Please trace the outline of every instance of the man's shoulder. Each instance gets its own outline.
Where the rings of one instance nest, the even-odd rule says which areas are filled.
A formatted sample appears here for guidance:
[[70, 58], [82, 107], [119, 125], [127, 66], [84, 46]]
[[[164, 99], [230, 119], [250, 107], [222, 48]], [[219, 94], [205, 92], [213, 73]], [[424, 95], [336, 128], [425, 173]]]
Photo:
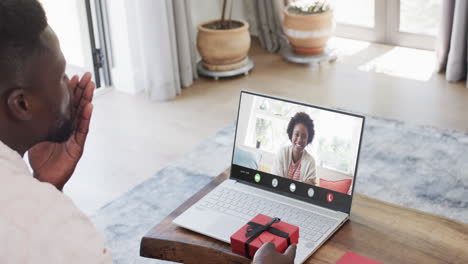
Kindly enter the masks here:
[[46, 219], [58, 221], [62, 218], [65, 219], [73, 215], [81, 218], [86, 217], [74, 204], [69, 198], [59, 191], [51, 184], [40, 182], [31, 176], [33, 175], [21, 174], [11, 175], [10, 179], [7, 184], [0, 185], [0, 208], [3, 208], [0, 212], [1, 217], [7, 220], [20, 228], [27, 228], [33, 225], [41, 225]]
[[110, 254], [104, 248], [104, 241], [100, 233], [96, 229], [88, 217], [76, 207], [72, 201], [66, 195], [59, 191], [51, 184], [39, 182], [30, 175], [15, 175], [19, 177], [8, 186], [0, 185], [0, 232], [3, 241], [7, 241], [16, 251], [8, 253], [1, 248], [3, 244], [0, 240], [0, 262], [4, 253], [13, 258], [21, 258], [24, 254], [38, 260], [38, 263], [63, 263], [62, 259], [69, 259], [68, 263], [111, 263]]

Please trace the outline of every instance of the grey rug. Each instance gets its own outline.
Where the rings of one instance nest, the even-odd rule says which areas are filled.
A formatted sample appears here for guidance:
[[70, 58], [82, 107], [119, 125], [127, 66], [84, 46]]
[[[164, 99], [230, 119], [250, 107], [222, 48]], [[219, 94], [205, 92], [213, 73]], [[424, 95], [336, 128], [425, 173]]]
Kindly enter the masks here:
[[[422, 126], [415, 126], [401, 122], [369, 117], [366, 122], [356, 185], [356, 191], [390, 202], [444, 216], [468, 223], [468, 134]], [[152, 227], [187, 199], [230, 165], [234, 130], [234, 122], [202, 143], [193, 151], [180, 160], [156, 173], [154, 176], [117, 199], [100, 209], [92, 218], [97, 227], [105, 234], [108, 246], [112, 252], [115, 263], [160, 263], [160, 262], [139, 257], [139, 245], [141, 237]]]

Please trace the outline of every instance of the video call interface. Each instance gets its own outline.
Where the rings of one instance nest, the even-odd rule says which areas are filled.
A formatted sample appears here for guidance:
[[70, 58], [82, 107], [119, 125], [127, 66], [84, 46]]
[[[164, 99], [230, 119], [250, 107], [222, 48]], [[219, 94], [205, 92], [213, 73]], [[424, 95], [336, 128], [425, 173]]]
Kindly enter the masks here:
[[243, 92], [241, 97], [233, 158], [233, 170], [239, 178], [271, 188], [277, 188], [286, 192], [295, 193], [300, 190], [304, 196], [312, 197], [319, 192], [327, 201], [336, 196], [344, 197], [352, 195], [363, 123], [363, 118], [358, 116], [333, 111]]

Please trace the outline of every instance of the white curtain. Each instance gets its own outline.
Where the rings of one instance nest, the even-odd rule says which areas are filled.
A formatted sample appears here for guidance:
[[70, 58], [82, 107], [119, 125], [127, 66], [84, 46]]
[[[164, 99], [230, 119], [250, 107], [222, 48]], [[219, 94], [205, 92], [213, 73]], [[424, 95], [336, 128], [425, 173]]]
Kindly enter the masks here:
[[282, 0], [254, 0], [253, 5], [257, 27], [258, 32], [261, 46], [270, 52], [278, 52], [285, 39], [281, 36], [283, 35], [282, 24], [282, 13], [286, 3]]
[[138, 55], [136, 59], [138, 67], [137, 71], [142, 71], [137, 74], [143, 78], [140, 82], [149, 98], [153, 100], [162, 101], [169, 100], [174, 98], [181, 93], [181, 88], [190, 86], [195, 78], [197, 78], [196, 67], [196, 57], [195, 38], [192, 31], [192, 24], [190, 0], [139, 0], [134, 2], [135, 6], [135, 13], [137, 37], [136, 41], [141, 42], [136, 45], [140, 50], [136, 51]]
[[438, 70], [440, 72], [446, 71], [446, 79], [451, 82], [454, 82], [466, 79], [468, 74], [467, 72], [468, 64], [468, 0], [444, 0], [442, 10], [442, 19], [439, 33], [437, 41], [437, 48]]

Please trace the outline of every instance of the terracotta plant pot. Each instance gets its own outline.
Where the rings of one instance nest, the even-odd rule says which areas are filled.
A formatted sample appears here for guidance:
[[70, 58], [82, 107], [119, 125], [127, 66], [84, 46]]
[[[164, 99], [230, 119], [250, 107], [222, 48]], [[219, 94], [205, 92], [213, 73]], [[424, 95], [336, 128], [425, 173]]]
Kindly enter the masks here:
[[314, 14], [293, 14], [288, 11], [288, 7], [285, 8], [284, 15], [284, 30], [293, 50], [297, 53], [307, 55], [315, 55], [323, 52], [328, 40], [333, 35], [334, 28], [333, 11], [330, 9], [326, 12]]
[[197, 48], [202, 58], [204, 67], [209, 70], [214, 71], [228, 71], [242, 67], [247, 64], [247, 57], [251, 41], [249, 31], [248, 32], [249, 26], [246, 21], [237, 20], [233, 20], [234, 23], [238, 23], [240, 27], [229, 29], [211, 29], [206, 26], [212, 24], [219, 22], [219, 20], [214, 20], [203, 23], [198, 26], [197, 43]]

